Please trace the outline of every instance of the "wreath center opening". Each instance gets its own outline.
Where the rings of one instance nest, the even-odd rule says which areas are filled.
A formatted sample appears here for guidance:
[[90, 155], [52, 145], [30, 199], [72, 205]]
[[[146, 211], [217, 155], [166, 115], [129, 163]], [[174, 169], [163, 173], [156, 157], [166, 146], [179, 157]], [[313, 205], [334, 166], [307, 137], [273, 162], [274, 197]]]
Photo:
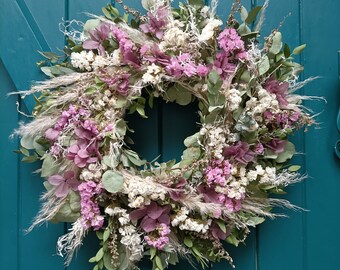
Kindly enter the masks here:
[[188, 105], [184, 106], [171, 102], [167, 102], [161, 98], [157, 98], [153, 100], [152, 109], [149, 105], [145, 106], [145, 114], [147, 118], [141, 117], [138, 113], [128, 114], [126, 115], [125, 119], [129, 128], [133, 132], [128, 132], [127, 136], [131, 138], [133, 142], [133, 145], [127, 141], [128, 145], [143, 158], [149, 161], [157, 159], [158, 162], [164, 162], [168, 160], [176, 159], [176, 162], [180, 160], [183, 150], [185, 150], [184, 139], [200, 130], [199, 124], [198, 106], [197, 101], [192, 102]]

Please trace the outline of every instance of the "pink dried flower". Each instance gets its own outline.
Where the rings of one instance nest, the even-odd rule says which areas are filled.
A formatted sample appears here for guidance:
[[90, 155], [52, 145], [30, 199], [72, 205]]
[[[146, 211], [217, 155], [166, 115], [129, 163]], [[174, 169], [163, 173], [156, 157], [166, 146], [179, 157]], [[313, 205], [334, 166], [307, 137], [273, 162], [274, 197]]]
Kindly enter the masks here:
[[202, 65], [197, 66], [193, 60], [192, 59], [191, 55], [187, 53], [180, 54], [182, 55], [172, 57], [169, 64], [165, 68], [168, 74], [177, 78], [179, 78], [184, 75], [188, 77], [191, 77], [195, 75], [206, 76], [209, 72], [208, 68]]
[[84, 122], [80, 122], [80, 126], [78, 126], [75, 130], [75, 134], [81, 139], [90, 140], [96, 137], [99, 133], [96, 123], [92, 120], [85, 120]]
[[94, 163], [98, 160], [98, 157], [96, 156], [98, 152], [98, 146], [96, 142], [89, 144], [82, 140], [80, 140], [75, 144], [71, 145], [67, 150], [67, 159], [72, 160], [73, 160], [76, 166], [80, 168], [83, 168], [87, 166], [87, 164]]
[[96, 29], [89, 31], [90, 38], [84, 41], [83, 44], [83, 48], [87, 50], [97, 49], [100, 55], [104, 55], [105, 53], [105, 49], [102, 44], [104, 40], [108, 39], [109, 35], [112, 30], [112, 26], [111, 25], [106, 23], [101, 23]]
[[169, 225], [170, 223], [170, 219], [169, 215], [171, 208], [170, 204], [163, 207], [159, 206], [156, 202], [152, 201], [149, 205], [145, 206], [144, 208], [135, 210], [130, 213], [130, 219], [133, 220], [137, 220], [142, 219], [140, 226], [145, 232], [150, 232], [155, 230], [158, 224], [165, 223], [163, 224]]
[[171, 57], [164, 53], [165, 52], [160, 51], [159, 47], [157, 44], [153, 44], [152, 46], [147, 45], [143, 45], [141, 49], [140, 48], [140, 52], [143, 58], [143, 62], [144, 61], [151, 63], [155, 63], [159, 64], [164, 67], [168, 66], [170, 63], [170, 61]]
[[[242, 206], [242, 200], [239, 200], [230, 198], [225, 194], [219, 193], [215, 191], [215, 187], [210, 187], [206, 185], [199, 185], [198, 190], [203, 196], [205, 202], [210, 203], [214, 203], [219, 204], [225, 206], [228, 210], [230, 212], [236, 212], [240, 210]], [[214, 215], [217, 213], [213, 213]]]
[[79, 185], [78, 188], [81, 199], [81, 206], [82, 224], [84, 228], [88, 229], [92, 226], [94, 230], [99, 230], [103, 226], [104, 222], [104, 217], [100, 215], [100, 209], [98, 203], [93, 200], [95, 196], [101, 193], [102, 189], [101, 184], [97, 184], [92, 181], [87, 181], [89, 182], [84, 182]]
[[267, 147], [271, 149], [276, 153], [280, 153], [284, 152], [285, 148], [286, 142], [285, 140], [281, 140], [276, 138], [273, 138], [271, 141], [266, 144]]
[[53, 175], [49, 177], [48, 178], [48, 182], [55, 187], [54, 192], [54, 194], [58, 197], [66, 197], [68, 194], [70, 190], [72, 190], [76, 191], [79, 184], [80, 184], [78, 180], [75, 179], [75, 173], [72, 171], [68, 171], [64, 173], [64, 176], [58, 175]]
[[231, 169], [231, 165], [228, 160], [213, 160], [210, 165], [206, 168], [204, 172], [206, 176], [208, 185], [217, 184], [215, 185], [225, 186], [227, 180], [230, 176]]
[[139, 68], [140, 64], [140, 60], [135, 51], [135, 47], [134, 43], [130, 40], [128, 34], [119, 28], [117, 27], [112, 27], [112, 32], [117, 41], [119, 45], [119, 47], [123, 57], [123, 61], [125, 64], [129, 64], [135, 67], [135, 68]]
[[218, 43], [221, 49], [227, 53], [228, 55], [233, 54], [236, 58], [241, 60], [246, 58], [246, 54], [244, 44], [237, 32], [234, 28], [227, 28], [222, 31], [218, 37]]
[[45, 133], [45, 138], [51, 141], [56, 141], [58, 138], [60, 134], [60, 131], [57, 130], [53, 128], [49, 128]]
[[223, 150], [223, 154], [225, 158], [232, 158], [238, 162], [242, 164], [246, 164], [254, 160], [255, 154], [251, 149], [250, 151], [250, 146], [247, 142], [239, 141], [234, 145], [226, 147]]
[[216, 222], [213, 222], [211, 226], [211, 232], [213, 237], [217, 240], [225, 240], [226, 238], [230, 233], [230, 231], [223, 232], [220, 227]]
[[257, 143], [254, 148], [254, 152], [258, 155], [262, 155], [264, 151], [264, 147], [263, 144], [259, 143]]
[[236, 69], [236, 65], [234, 63], [230, 62], [228, 55], [225, 51], [224, 51], [217, 53], [216, 59], [214, 62], [214, 67], [223, 80], [224, 79], [228, 77], [232, 74], [234, 74]]
[[271, 93], [275, 94], [281, 108], [283, 108], [287, 106], [288, 104], [287, 98], [288, 94], [289, 83], [287, 82], [281, 82], [277, 81], [274, 77], [272, 77], [268, 79], [265, 84], [264, 87], [269, 93]]
[[129, 80], [130, 74], [119, 74], [121, 75], [117, 75], [114, 77], [101, 77], [100, 79], [104, 82], [110, 87], [114, 87], [121, 95], [126, 96], [128, 95], [129, 85], [130, 85]]
[[187, 182], [185, 178], [181, 177], [177, 183], [171, 186], [173, 188], [177, 190], [175, 191], [170, 191], [169, 194], [172, 200], [176, 201], [180, 201], [183, 197], [184, 193], [184, 188], [187, 184]]
[[155, 35], [158, 39], [162, 39], [164, 32], [164, 27], [166, 26], [167, 22], [167, 18], [169, 14], [169, 10], [165, 7], [161, 7], [153, 14], [149, 11], [148, 14], [149, 22], [140, 25], [140, 29], [145, 33], [151, 33]]
[[148, 245], [149, 245], [156, 248], [156, 249], [161, 250], [165, 247], [165, 245], [169, 243], [169, 239], [168, 235], [169, 235], [171, 231], [169, 226], [166, 224], [162, 223], [158, 225], [156, 229], [157, 229], [158, 236], [157, 237], [153, 236], [145, 236], [144, 238]]

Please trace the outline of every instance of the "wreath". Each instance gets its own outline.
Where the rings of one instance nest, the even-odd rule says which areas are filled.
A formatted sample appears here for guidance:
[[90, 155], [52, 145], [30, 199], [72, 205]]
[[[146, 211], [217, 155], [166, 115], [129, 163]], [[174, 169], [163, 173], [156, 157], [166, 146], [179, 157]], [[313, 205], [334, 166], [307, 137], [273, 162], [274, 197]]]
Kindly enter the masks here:
[[[299, 166], [288, 166], [287, 162], [294, 156], [295, 148], [288, 138], [295, 130], [312, 125], [314, 121], [301, 104], [304, 98], [294, 92], [306, 83], [298, 81], [298, 75], [303, 67], [293, 61], [293, 56], [302, 52], [304, 44], [291, 51], [287, 44], [282, 45], [282, 34], [275, 28], [261, 45], [258, 40], [266, 6], [257, 7], [249, 12], [237, 1], [232, 5], [231, 13], [225, 25], [216, 15], [217, 1], [212, 1], [211, 6], [205, 6], [201, 0], [188, 0], [187, 4], [180, 3], [178, 8], [172, 8], [168, 0], [146, 0], [141, 3], [147, 11], [147, 16], [127, 7], [123, 16], [112, 4], [102, 9], [105, 16], [94, 16], [83, 25], [81, 31], [72, 28], [72, 24], [64, 25], [67, 42], [64, 58], [49, 52], [41, 52], [47, 60], [40, 62], [42, 71], [51, 78], [34, 85], [21, 95], [33, 94], [36, 102], [33, 112], [33, 121], [21, 125], [16, 132], [21, 138], [21, 152], [26, 162], [42, 160], [41, 173], [46, 191], [42, 197], [42, 206], [29, 230], [47, 221], [72, 223], [69, 232], [58, 240], [57, 247], [59, 255], [66, 256], [65, 262], [67, 266], [88, 232], [95, 231], [100, 242], [99, 250], [89, 261], [95, 263], [94, 269], [135, 269], [142, 258], [148, 255], [155, 269], [165, 269], [170, 264], [177, 264], [179, 256], [191, 260], [196, 259], [203, 267], [225, 258], [232, 264], [225, 242], [236, 245], [245, 240], [250, 228], [278, 215], [270, 210], [275, 206], [294, 207], [288, 201], [271, 198], [270, 194], [283, 194], [283, 188], [304, 178], [297, 173]], [[154, 97], [185, 106], [196, 100], [200, 119], [199, 131], [184, 140], [185, 149], [180, 161], [148, 162], [131, 148], [126, 113], [136, 113], [146, 118], [145, 107], [151, 105]], [[234, 16], [239, 12], [241, 19], [239, 23]]]

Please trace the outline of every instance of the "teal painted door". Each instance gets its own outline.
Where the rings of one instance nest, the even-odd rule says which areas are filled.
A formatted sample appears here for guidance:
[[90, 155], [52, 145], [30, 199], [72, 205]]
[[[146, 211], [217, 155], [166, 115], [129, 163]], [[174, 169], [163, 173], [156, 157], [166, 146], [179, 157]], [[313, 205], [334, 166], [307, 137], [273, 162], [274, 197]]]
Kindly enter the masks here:
[[[299, 60], [307, 68], [302, 77], [321, 76], [318, 80], [310, 84], [302, 90], [306, 95], [323, 96], [328, 102], [309, 101], [307, 105], [317, 113], [322, 112], [317, 118], [321, 128], [295, 135], [295, 141], [301, 154], [297, 158], [297, 162], [303, 166], [303, 171], [308, 172], [309, 180], [288, 189], [287, 199], [311, 211], [299, 212], [285, 211], [291, 218], [268, 221], [254, 230], [244, 246], [230, 249], [238, 270], [328, 270], [339, 269], [338, 264], [340, 236], [339, 230], [340, 224], [340, 160], [333, 154], [333, 148], [340, 135], [336, 128], [336, 116], [340, 101], [337, 52], [340, 48], [340, 22], [337, 16], [340, 9], [340, 0], [272, 0], [269, 7], [262, 35], [266, 36], [291, 12], [282, 27], [285, 41], [293, 47], [307, 42], [308, 48]], [[8, 139], [11, 133], [25, 117], [18, 115], [15, 103], [19, 102], [22, 111], [29, 111], [32, 107], [32, 100], [21, 101], [15, 96], [5, 97], [8, 92], [27, 89], [32, 81], [44, 78], [34, 63], [42, 59], [36, 50], [47, 51], [61, 49], [64, 43], [63, 35], [58, 30], [61, 19], [70, 19], [85, 20], [84, 11], [99, 14], [101, 6], [106, 5], [107, 0], [0, 0], [0, 148], [1, 152], [0, 163], [1, 180], [0, 195], [0, 269], [31, 270], [48, 269], [52, 270], [63, 269], [61, 257], [56, 256], [55, 246], [57, 238], [67, 230], [66, 224], [50, 224], [37, 229], [25, 236], [24, 229], [28, 227], [39, 206], [38, 200], [42, 189], [42, 183], [37, 175], [31, 173], [39, 166], [19, 163], [19, 157], [11, 153], [18, 145], [17, 139]], [[159, 102], [147, 120], [132, 119], [138, 135], [136, 149], [147, 157], [151, 158], [161, 154], [164, 160], [180, 156], [182, 140], [195, 129], [195, 105], [185, 107]], [[68, 270], [82, 270], [93, 269], [86, 260], [95, 254], [97, 248], [94, 238], [90, 236]], [[221, 17], [227, 18], [232, 0], [221, 0], [218, 12]], [[259, 0], [244, 0], [243, 4], [247, 7], [264, 4]], [[124, 3], [140, 9], [139, 0], [125, 0]], [[227, 263], [221, 263], [210, 269], [216, 270], [230, 269]], [[191, 269], [183, 263], [175, 269]], [[150, 269], [146, 264], [142, 269]]]

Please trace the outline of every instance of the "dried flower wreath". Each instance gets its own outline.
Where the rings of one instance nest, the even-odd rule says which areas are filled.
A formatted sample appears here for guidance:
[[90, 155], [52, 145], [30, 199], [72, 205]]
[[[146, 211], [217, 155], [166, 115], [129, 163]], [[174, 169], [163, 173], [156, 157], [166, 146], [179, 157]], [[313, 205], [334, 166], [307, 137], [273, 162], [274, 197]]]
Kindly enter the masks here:
[[[66, 58], [62, 59], [52, 53], [43, 53], [49, 64], [41, 68], [51, 79], [36, 84], [22, 95], [34, 94], [36, 102], [32, 122], [20, 126], [16, 133], [22, 137], [20, 152], [25, 155], [24, 161], [42, 160], [41, 175], [47, 190], [42, 198], [43, 204], [30, 229], [46, 221], [73, 223], [69, 233], [58, 239], [59, 255], [66, 255], [66, 264], [69, 264], [75, 251], [81, 246], [83, 239], [90, 230], [96, 231], [101, 243], [98, 253], [89, 261], [96, 264], [94, 269], [134, 269], [144, 256], [149, 256], [153, 263], [153, 269], [165, 269], [170, 264], [176, 264], [179, 256], [189, 259], [193, 257], [204, 267], [210, 262], [226, 259], [233, 262], [222, 242], [236, 245], [245, 240], [250, 228], [276, 215], [270, 211], [274, 205], [293, 207], [288, 201], [270, 198], [270, 193], [282, 193], [285, 186], [303, 180], [297, 172], [299, 166], [285, 166], [295, 153], [295, 146], [287, 139], [296, 129], [313, 124], [313, 120], [301, 104], [304, 98], [294, 92], [306, 83], [298, 81], [297, 75], [303, 68], [291, 58], [306, 47], [300, 46], [291, 51], [287, 45], [282, 46], [282, 34], [276, 29], [266, 38], [262, 48], [257, 41], [267, 3], [248, 12], [236, 1], [226, 25], [215, 14], [217, 1], [212, 1], [211, 6], [205, 6], [201, 0], [191, 0], [175, 9], [166, 0], [143, 0], [143, 5], [148, 12], [145, 17], [134, 10], [127, 8], [128, 13], [121, 16], [116, 8], [110, 5], [103, 9], [104, 17], [94, 16], [83, 25], [83, 32], [67, 31], [68, 43], [65, 49]], [[135, 112], [145, 117], [145, 107], [155, 96], [184, 106], [196, 100], [199, 104], [200, 130], [183, 141], [186, 147], [180, 162], [148, 163], [127, 146], [127, 123], [124, 119], [127, 112]], [[234, 16], [239, 10], [242, 22], [237, 21]]]

